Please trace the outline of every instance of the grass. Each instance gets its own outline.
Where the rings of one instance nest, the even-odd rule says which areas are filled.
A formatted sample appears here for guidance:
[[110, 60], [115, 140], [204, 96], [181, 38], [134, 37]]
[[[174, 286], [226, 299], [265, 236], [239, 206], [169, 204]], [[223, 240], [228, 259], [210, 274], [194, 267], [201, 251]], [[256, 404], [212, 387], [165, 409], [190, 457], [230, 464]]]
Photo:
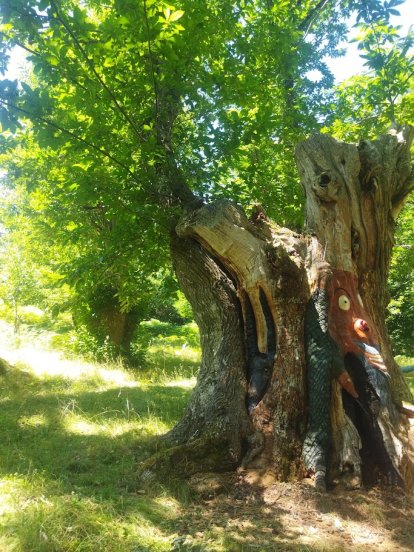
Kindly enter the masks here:
[[[321, 507], [301, 528], [296, 526], [301, 516], [295, 513], [305, 498], [291, 485], [282, 483], [272, 506], [253, 496], [253, 488], [233, 487], [229, 497], [200, 499], [192, 495], [184, 483], [173, 479], [146, 483], [139, 477], [139, 463], [156, 451], [159, 436], [169, 430], [181, 416], [192, 392], [200, 356], [195, 337], [185, 329], [161, 328], [152, 322], [149, 326], [148, 355], [146, 369], [134, 372], [119, 364], [98, 364], [74, 358], [64, 359], [56, 352], [47, 350], [48, 333], [23, 334], [17, 347], [7, 327], [1, 325], [2, 337], [0, 356], [8, 359], [14, 365], [0, 379], [0, 552], [155, 552], [161, 551], [240, 552], [252, 550], [310, 552], [348, 549], [331, 539], [333, 516], [341, 516], [333, 497], [328, 496], [328, 513]], [[369, 512], [352, 512], [357, 501], [354, 496], [351, 507], [341, 519], [344, 528], [363, 526], [375, 513], [379, 526], [383, 525], [382, 503], [371, 505]], [[318, 523], [328, 526], [329, 532], [311, 544], [301, 543], [310, 530], [319, 531]], [[304, 519], [312, 510], [313, 494], [301, 512]]]
[[[400, 366], [409, 366], [414, 365], [414, 357], [400, 356], [396, 356], [396, 360]], [[406, 380], [409, 386], [411, 392], [414, 397], [414, 371], [409, 373], [405, 374]]]
[[63, 359], [56, 353], [37, 349], [27, 343], [8, 354], [14, 365], [0, 380], [0, 548], [1, 552], [100, 551], [157, 551], [170, 550], [177, 535], [176, 525], [188, 498], [184, 487], [171, 481], [146, 487], [139, 479], [137, 468], [140, 462], [156, 450], [158, 436], [168, 431], [180, 417], [191, 393], [200, 353], [195, 348], [169, 346], [153, 345], [149, 355], [149, 367], [141, 375], [128, 370], [121, 365], [103, 365]]

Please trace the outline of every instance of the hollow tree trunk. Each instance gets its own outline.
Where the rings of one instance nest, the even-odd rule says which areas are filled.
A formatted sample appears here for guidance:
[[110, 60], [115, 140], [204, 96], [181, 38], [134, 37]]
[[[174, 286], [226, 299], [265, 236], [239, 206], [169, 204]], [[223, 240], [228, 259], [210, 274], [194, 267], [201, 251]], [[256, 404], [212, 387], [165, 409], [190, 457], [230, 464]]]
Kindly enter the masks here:
[[297, 161], [306, 195], [307, 235], [300, 235], [271, 223], [259, 207], [249, 221], [240, 207], [224, 199], [191, 211], [181, 218], [172, 240], [172, 256], [179, 282], [192, 305], [200, 329], [203, 354], [198, 383], [182, 420], [165, 438], [174, 447], [163, 456], [172, 464], [185, 466], [186, 472], [227, 469], [238, 465], [272, 472], [282, 478], [312, 473], [319, 489], [342, 474], [351, 474], [350, 485], [374, 482], [371, 473], [394, 484], [411, 485], [413, 470], [406, 417], [401, 406], [401, 398], [409, 399], [409, 392], [391, 354], [384, 323], [385, 285], [393, 239], [394, 218], [410, 188], [409, 147], [414, 133], [408, 127], [358, 146], [338, 142], [323, 134], [311, 138], [297, 147]]
[[[327, 469], [351, 472], [351, 484], [360, 485], [362, 479], [373, 482], [379, 477], [396, 484], [411, 483], [412, 465], [404, 420], [400, 413], [402, 399], [411, 399], [410, 393], [392, 356], [384, 322], [384, 311], [387, 303], [386, 281], [394, 236], [394, 221], [410, 188], [409, 148], [413, 137], [413, 128], [407, 127], [388, 134], [373, 142], [362, 142], [358, 147], [337, 142], [326, 136], [315, 136], [298, 147], [297, 160], [306, 195], [307, 230], [315, 234], [317, 247], [312, 251], [312, 264], [315, 268], [311, 283], [313, 291], [311, 302], [318, 310], [317, 316], [309, 311], [307, 330], [309, 399], [309, 424], [304, 449], [305, 464], [316, 473], [316, 485], [325, 486]], [[318, 412], [320, 388], [330, 399], [331, 420], [327, 419], [327, 411]], [[328, 375], [336, 380], [331, 389], [325, 384]], [[318, 334], [317, 329], [323, 329], [324, 339]], [[327, 361], [322, 368], [321, 358]]]

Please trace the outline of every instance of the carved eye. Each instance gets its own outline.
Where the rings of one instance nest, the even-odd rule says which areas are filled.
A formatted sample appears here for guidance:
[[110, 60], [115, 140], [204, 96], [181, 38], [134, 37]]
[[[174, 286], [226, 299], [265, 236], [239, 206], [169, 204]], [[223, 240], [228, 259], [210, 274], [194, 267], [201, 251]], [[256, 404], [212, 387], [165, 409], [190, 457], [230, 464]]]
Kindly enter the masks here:
[[327, 187], [329, 184], [331, 180], [331, 178], [329, 174], [325, 172], [321, 174], [319, 178], [319, 183], [321, 187]]
[[345, 295], [341, 295], [338, 300], [338, 305], [341, 310], [348, 311], [350, 308], [350, 302], [349, 298]]

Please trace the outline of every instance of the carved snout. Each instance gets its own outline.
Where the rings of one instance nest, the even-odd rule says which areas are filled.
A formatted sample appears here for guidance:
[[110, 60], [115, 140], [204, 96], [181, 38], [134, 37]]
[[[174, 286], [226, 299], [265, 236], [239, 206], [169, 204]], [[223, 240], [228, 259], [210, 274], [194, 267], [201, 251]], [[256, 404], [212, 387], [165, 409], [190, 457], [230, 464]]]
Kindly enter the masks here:
[[368, 332], [369, 331], [369, 327], [367, 322], [363, 319], [356, 319], [354, 323], [354, 328], [357, 333], [363, 332], [364, 333]]

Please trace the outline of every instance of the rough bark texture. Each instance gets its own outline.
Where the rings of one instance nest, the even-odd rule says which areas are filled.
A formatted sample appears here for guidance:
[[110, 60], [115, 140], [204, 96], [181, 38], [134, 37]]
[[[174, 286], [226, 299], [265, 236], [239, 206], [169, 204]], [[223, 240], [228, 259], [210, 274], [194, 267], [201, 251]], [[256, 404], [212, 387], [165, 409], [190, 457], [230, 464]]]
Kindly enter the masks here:
[[307, 231], [316, 235], [323, 252], [322, 257], [330, 266], [355, 273], [358, 277], [360, 294], [369, 313], [376, 326], [380, 341], [380, 347], [388, 368], [393, 373], [393, 388], [396, 399], [410, 399], [398, 367], [394, 362], [385, 326], [384, 312], [388, 301], [386, 284], [391, 253], [394, 242], [395, 221], [407, 195], [412, 188], [412, 180], [409, 150], [413, 137], [413, 128], [408, 126], [393, 130], [375, 141], [363, 141], [357, 146], [338, 142], [326, 135], [316, 135], [297, 147], [297, 160], [306, 195]]
[[[182, 420], [168, 436], [169, 443], [178, 444], [203, 438], [209, 444], [214, 437], [220, 436], [222, 449], [218, 457], [220, 465], [216, 465], [215, 469], [228, 469], [239, 464], [242, 456], [241, 445], [243, 438], [251, 433], [250, 424], [245, 407], [245, 374], [244, 370], [245, 350], [241, 310], [233, 282], [211, 255], [193, 239], [183, 239], [173, 236], [171, 249], [175, 269], [181, 288], [186, 294], [194, 309], [195, 318], [200, 331], [202, 351], [202, 359], [198, 381], [190, 403]], [[205, 450], [205, 461], [209, 462], [210, 453], [217, 454], [216, 450]]]
[[346, 474], [351, 487], [374, 482], [371, 473], [393, 484], [411, 484], [413, 469], [405, 415], [399, 411], [401, 398], [410, 398], [408, 389], [392, 357], [384, 322], [384, 310], [387, 300], [385, 285], [393, 242], [394, 220], [411, 185], [409, 150], [414, 131], [409, 127], [393, 131], [376, 141], [361, 143], [359, 147], [338, 142], [325, 135], [316, 135], [297, 147], [297, 161], [306, 196], [307, 235], [300, 235], [272, 224], [259, 208], [249, 221], [241, 208], [226, 199], [190, 210], [180, 221], [172, 238], [172, 257], [181, 288], [191, 302], [200, 331], [203, 355], [198, 383], [182, 420], [165, 439], [174, 447], [167, 456], [175, 465], [183, 457], [188, 472], [239, 467], [272, 472], [282, 478], [313, 472], [318, 489]]
[[[245, 394], [255, 396], [257, 388], [261, 389], [259, 401], [251, 413], [252, 428], [241, 444], [241, 449], [246, 451], [241, 463], [264, 469], [270, 467], [285, 477], [294, 470], [299, 470], [301, 442], [300, 436], [304, 429], [304, 363], [303, 322], [304, 306], [308, 298], [306, 273], [304, 262], [305, 241], [288, 230], [274, 228], [264, 220], [259, 220], [256, 225], [249, 221], [239, 207], [229, 201], [220, 201], [195, 211], [181, 221], [176, 232], [182, 237], [190, 236], [200, 242], [228, 271], [234, 283], [242, 313], [243, 341], [246, 345], [243, 360], [243, 377], [245, 381], [242, 397], [242, 409], [246, 412]], [[225, 334], [222, 338], [233, 348], [237, 343]]]

